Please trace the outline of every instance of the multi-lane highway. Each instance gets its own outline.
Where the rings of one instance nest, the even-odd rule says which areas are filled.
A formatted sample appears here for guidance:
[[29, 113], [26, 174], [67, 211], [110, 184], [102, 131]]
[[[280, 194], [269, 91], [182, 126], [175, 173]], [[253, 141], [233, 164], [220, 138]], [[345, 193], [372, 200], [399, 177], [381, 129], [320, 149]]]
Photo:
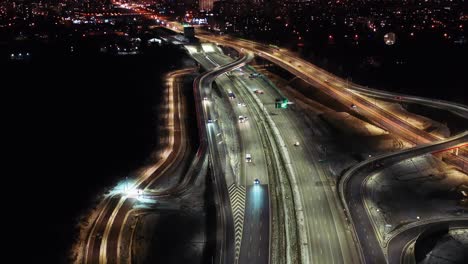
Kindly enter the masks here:
[[[204, 127], [201, 146], [207, 143], [216, 187], [215, 195], [219, 211], [218, 220], [217, 263], [232, 263], [235, 255], [233, 219], [227, 187], [233, 184], [247, 186], [246, 213], [240, 258], [240, 263], [268, 263], [270, 255], [269, 246], [263, 239], [270, 238], [268, 172], [269, 148], [262, 143], [266, 125], [256, 125], [267, 119], [273, 121], [268, 127], [274, 126], [278, 138], [270, 141], [285, 143], [279, 147], [291, 185], [299, 229], [300, 244], [303, 263], [355, 263], [362, 261], [369, 263], [385, 263], [387, 258], [374, 232], [372, 224], [366, 212], [361, 192], [348, 190], [361, 190], [363, 183], [376, 162], [387, 165], [412, 156], [434, 151], [468, 141], [467, 133], [438, 143], [442, 138], [418, 129], [393, 113], [368, 100], [362, 94], [384, 97], [388, 95], [368, 90], [329, 73], [287, 51], [246, 40], [214, 35], [200, 31], [196, 35], [202, 39], [233, 47], [243, 51], [252, 51], [314, 85], [337, 100], [390, 132], [415, 144], [424, 144], [414, 149], [370, 159], [348, 170], [340, 184], [343, 204], [352, 217], [350, 228], [338, 202], [336, 189], [331, 182], [332, 177], [319, 161], [318, 150], [309, 127], [296, 111], [275, 109], [274, 102], [282, 94], [263, 78], [249, 78], [250, 69], [244, 68], [245, 74], [225, 73], [242, 66], [253, 57], [250, 53], [235, 62], [218, 52], [202, 53], [193, 55], [209, 72], [197, 78], [194, 88], [196, 101], [202, 101], [204, 97], [211, 98], [211, 83], [218, 75], [217, 83], [225, 93], [231, 89], [238, 97], [230, 102], [236, 116], [249, 116], [248, 121], [240, 123], [237, 118], [241, 150], [240, 154], [241, 166], [237, 178], [230, 178], [226, 173], [226, 146], [216, 138], [222, 131], [218, 123], [227, 120], [216, 120], [219, 115], [211, 103], [206, 103], [201, 107], [197, 106], [200, 127]], [[108, 238], [113, 237], [112, 224], [121, 225], [122, 212], [111, 208], [129, 208], [128, 199], [114, 197], [106, 202], [106, 206], [93, 229], [94, 235], [90, 237], [86, 254], [92, 259], [104, 263], [116, 260], [106, 255], [109, 247], [114, 248], [113, 242], [108, 243]], [[442, 103], [434, 103], [462, 116], [466, 115], [466, 108]], [[353, 233], [354, 231], [362, 249], [355, 247]], [[407, 100], [418, 102], [421, 98], [410, 98]], [[251, 154], [252, 162], [247, 162], [247, 154]], [[252, 184], [256, 178], [261, 184]], [[252, 232], [260, 235], [251, 237]], [[263, 93], [253, 93], [260, 89]]]
[[325, 93], [335, 98], [342, 103], [350, 107], [354, 105], [360, 110], [360, 114], [368, 118], [377, 124], [384, 127], [389, 131], [416, 144], [432, 142], [441, 139], [433, 135], [415, 127], [390, 112], [367, 100], [361, 96], [350, 91], [345, 88], [350, 85], [348, 81], [329, 73], [306, 61], [286, 50], [279, 49], [251, 41], [235, 38], [228, 36], [218, 36], [199, 30], [197, 36], [202, 39], [241, 49], [252, 50], [259, 56], [269, 60], [309, 83], [315, 85]]
[[[275, 99], [281, 96], [276, 89], [262, 77], [250, 78], [250, 69], [244, 69], [245, 75], [236, 75], [231, 78], [238, 88], [248, 92], [252, 96], [257, 96], [266, 110], [272, 114], [271, 116], [281, 134], [285, 139], [291, 160], [291, 164], [298, 181], [299, 194], [303, 207], [306, 236], [309, 244], [303, 246], [307, 251], [305, 262], [330, 263], [353, 263], [358, 262], [357, 253], [342, 213], [333, 187], [329, 184], [331, 180], [330, 176], [318, 161], [317, 150], [308, 128], [301, 119], [299, 114], [294, 111], [274, 108]], [[217, 54], [209, 54], [211, 59], [220, 63], [230, 58]], [[263, 94], [254, 95], [254, 90], [263, 90]], [[292, 146], [297, 141], [303, 144], [299, 146]]]
[[[269, 217], [269, 203], [267, 166], [265, 148], [262, 144], [261, 133], [261, 129], [257, 124], [259, 117], [254, 113], [250, 102], [232, 81], [237, 71], [218, 76], [216, 83], [221, 92], [223, 99], [218, 99], [219, 103], [227, 103], [233, 109], [234, 117], [226, 120], [220, 120], [217, 122], [235, 122], [237, 130], [240, 136], [240, 170], [236, 172], [241, 176], [232, 184], [234, 184], [246, 187], [245, 215], [243, 229], [243, 234], [239, 258], [239, 263], [268, 263], [270, 254], [269, 251], [269, 232], [270, 228]], [[209, 52], [207, 53], [193, 53], [192, 56], [206, 69], [210, 69], [231, 63], [233, 61], [228, 57], [220, 57], [218, 52]], [[258, 184], [254, 183], [255, 180], [259, 180]], [[249, 154], [251, 159], [246, 159]], [[227, 131], [219, 131], [224, 134]]]
[[[221, 133], [216, 115], [213, 104], [209, 103], [204, 103], [200, 113], [197, 108], [198, 115], [202, 116], [206, 123], [206, 132], [210, 154], [211, 167], [216, 187], [216, 199], [219, 211], [218, 216], [217, 247], [216, 251], [217, 255], [215, 259], [216, 263], [234, 263], [235, 258], [234, 229], [231, 205], [227, 189], [227, 182], [232, 182], [232, 179], [227, 179], [225, 168], [226, 152], [224, 144], [218, 144], [217, 135]], [[214, 79], [220, 75], [226, 72], [243, 66], [253, 58], [252, 54], [248, 53], [236, 61], [215, 68], [199, 77], [195, 82], [195, 100], [201, 102], [205, 98], [211, 98], [212, 87], [211, 85]]]

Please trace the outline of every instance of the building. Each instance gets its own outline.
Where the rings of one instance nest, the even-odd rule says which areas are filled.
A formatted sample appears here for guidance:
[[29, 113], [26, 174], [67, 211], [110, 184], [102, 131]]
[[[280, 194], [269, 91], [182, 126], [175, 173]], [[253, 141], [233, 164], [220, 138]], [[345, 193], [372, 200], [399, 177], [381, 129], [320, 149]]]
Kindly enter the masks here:
[[214, 0], [199, 0], [199, 10], [208, 11], [209, 11], [213, 10], [213, 6]]

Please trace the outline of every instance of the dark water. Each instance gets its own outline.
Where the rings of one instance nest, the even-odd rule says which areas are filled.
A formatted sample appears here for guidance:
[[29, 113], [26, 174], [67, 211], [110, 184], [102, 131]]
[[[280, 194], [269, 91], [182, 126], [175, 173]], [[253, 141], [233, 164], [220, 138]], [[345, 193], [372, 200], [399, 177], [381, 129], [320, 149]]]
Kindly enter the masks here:
[[144, 163], [151, 152], [158, 144], [157, 128], [158, 124], [157, 107], [161, 100], [162, 77], [164, 73], [180, 66], [180, 58], [184, 57], [183, 52], [175, 47], [166, 46], [154, 49], [144, 55], [121, 57], [92, 54], [82, 54], [78, 56], [65, 56], [58, 50], [49, 47], [36, 53], [34, 59], [27, 63], [3, 63], [2, 68], [2, 98], [5, 118], [3, 128], [8, 146], [5, 151], [8, 155], [12, 173], [5, 173], [4, 187], [14, 193], [4, 198], [13, 209], [10, 218], [16, 229], [12, 230], [8, 242], [15, 250], [11, 252], [19, 262], [33, 263], [62, 263], [66, 261], [65, 255], [73, 241], [74, 228], [78, 215], [94, 204], [95, 196]]

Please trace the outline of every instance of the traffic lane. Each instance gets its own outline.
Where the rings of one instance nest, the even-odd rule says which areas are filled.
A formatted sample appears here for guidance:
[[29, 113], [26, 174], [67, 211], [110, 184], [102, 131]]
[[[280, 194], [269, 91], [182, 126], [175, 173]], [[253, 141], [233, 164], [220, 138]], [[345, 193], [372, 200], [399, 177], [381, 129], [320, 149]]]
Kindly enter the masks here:
[[[377, 257], [380, 261], [384, 259], [383, 254], [381, 251], [374, 233], [373, 226], [364, 207], [364, 203], [362, 195], [362, 185], [364, 180], [371, 172], [375, 170], [373, 164], [378, 163], [383, 163], [388, 167], [402, 160], [436, 151], [445, 148], [451, 147], [458, 144], [463, 144], [468, 139], [468, 132], [464, 132], [451, 138], [436, 143], [403, 150], [397, 153], [391, 153], [372, 158], [353, 167], [346, 172], [341, 182], [343, 183], [341, 192], [344, 194], [343, 202], [347, 204], [349, 208], [349, 212], [354, 224], [362, 248], [366, 259], [372, 261]], [[368, 252], [374, 253], [373, 259]]]
[[208, 124], [207, 130], [210, 150], [212, 169], [220, 199], [220, 204], [217, 206], [221, 206], [222, 210], [220, 209], [221, 215], [217, 214], [223, 220], [224, 226], [218, 226], [218, 236], [218, 240], [223, 240], [224, 244], [222, 245], [224, 254], [222, 257], [221, 263], [231, 263], [234, 258], [234, 228], [231, 207], [226, 182], [225, 175], [222, 169], [220, 152], [216, 143], [216, 134], [219, 133], [216, 122]]
[[106, 211], [102, 214], [100, 218], [97, 219], [96, 225], [94, 231], [90, 234], [88, 246], [87, 248], [86, 263], [99, 263], [100, 251], [103, 236], [109, 219], [120, 200], [120, 197], [114, 195], [106, 208]]
[[[266, 163], [262, 142], [258, 133], [260, 133], [255, 121], [256, 119], [251, 113], [247, 107], [239, 107], [237, 104], [238, 101], [243, 99], [240, 94], [236, 93], [237, 98], [229, 100], [236, 116], [235, 125], [239, 131], [240, 139], [241, 154], [240, 161], [242, 170], [241, 171], [241, 183], [245, 186], [253, 182], [257, 178], [266, 183], [268, 182]], [[225, 76], [220, 76], [216, 81], [226, 94], [228, 90], [238, 90], [233, 85], [230, 79]], [[240, 122], [238, 118], [240, 116], [251, 116], [247, 121]], [[251, 162], [247, 162], [246, 155], [251, 154]]]
[[254, 263], [256, 264], [269, 263], [269, 239], [270, 233], [269, 227], [270, 225], [269, 220], [270, 210], [268, 185], [258, 184], [247, 186], [246, 195], [246, 203], [243, 234], [239, 259], [239, 263], [246, 264]]
[[[242, 122], [238, 122], [239, 130], [241, 134], [244, 157], [242, 161], [246, 163], [245, 165], [246, 185], [253, 183], [254, 179], [259, 179], [263, 183], [268, 183], [268, 178], [266, 161], [265, 150], [261, 138], [260, 133], [262, 133], [258, 125], [259, 120], [252, 110], [252, 105], [249, 104], [244, 107], [237, 107], [237, 113], [243, 116], [247, 116], [249, 120]], [[246, 155], [251, 153], [251, 162], [247, 162]], [[244, 102], [248, 101], [247, 98], [243, 98], [239, 93], [239, 98]], [[237, 85], [237, 90], [246, 88]]]
[[[206, 129], [208, 136], [209, 146], [213, 170], [215, 184], [217, 185], [216, 192], [219, 193], [221, 210], [220, 214], [218, 214], [218, 223], [219, 223], [217, 235], [217, 240], [222, 242], [217, 244], [223, 247], [217, 246], [217, 252], [221, 252], [219, 261], [223, 263], [230, 263], [234, 258], [234, 229], [232, 215], [230, 208], [229, 198], [227, 194], [227, 190], [225, 174], [223, 172], [220, 159], [220, 152], [218, 152], [218, 147], [215, 136], [218, 132], [215, 128], [216, 122], [207, 125]], [[200, 91], [207, 91], [211, 86], [211, 82], [215, 74], [217, 74], [225, 68], [220, 68], [209, 73], [208, 76], [204, 75], [201, 80], [201, 87], [199, 87]], [[252, 55], [250, 53], [241, 60], [241, 63], [245, 63], [247, 60], [252, 59]], [[209, 108], [205, 107], [203, 113], [204, 119], [205, 121], [210, 114], [206, 112]], [[235, 67], [233, 64], [228, 67]]]
[[[279, 109], [280, 114], [272, 118], [283, 119], [288, 120], [279, 129], [284, 132], [291, 131], [297, 132], [294, 138], [302, 145], [295, 147], [291, 139], [287, 147], [293, 160], [298, 177], [300, 188], [302, 193], [317, 193], [316, 197], [309, 196], [307, 199], [303, 197], [306, 208], [305, 214], [309, 219], [308, 224], [314, 226], [314, 229], [320, 228], [320, 221], [315, 221], [317, 217], [317, 210], [321, 210], [325, 214], [319, 218], [326, 223], [323, 234], [327, 236], [329, 251], [329, 260], [339, 263], [354, 262], [358, 262], [357, 251], [341, 211], [341, 206], [335, 190], [332, 186], [332, 178], [328, 170], [323, 167], [323, 163], [318, 162], [317, 148], [305, 134], [308, 128], [303, 123], [292, 111]], [[327, 242], [323, 245], [326, 246]]]
[[[339, 90], [330, 86], [323, 80], [317, 78], [314, 74], [318, 72], [321, 73], [326, 73], [317, 67], [303, 60], [291, 56], [287, 53], [283, 52], [283, 56], [287, 58], [286, 60], [278, 57], [271, 49], [256, 45], [252, 45], [252, 43], [245, 43], [245, 41], [231, 40], [228, 44], [241, 46], [247, 48], [255, 48], [257, 53], [261, 56], [272, 59], [295, 74], [302, 76], [306, 80], [315, 80], [322, 84], [320, 88], [329, 92], [341, 99], [346, 101], [346, 104], [352, 103], [353, 98], [356, 99], [349, 91], [343, 89]], [[368, 112], [374, 112], [372, 115], [376, 121], [381, 122], [383, 118], [386, 121], [390, 121], [390, 126], [397, 124], [391, 122], [396, 120], [392, 114], [390, 117], [386, 111], [365, 101], [362, 97], [358, 99], [362, 107], [363, 104]], [[416, 131], [416, 134], [412, 133], [414, 131], [408, 123], [398, 120], [399, 125], [397, 125], [402, 130], [407, 130], [408, 134], [403, 134], [413, 139], [417, 141], [422, 140], [423, 143], [427, 137], [431, 138], [432, 135], [430, 135], [426, 132], [422, 138], [420, 134], [421, 131]], [[339, 80], [341, 80], [335, 76], [328, 73], [327, 74], [332, 78]], [[210, 36], [204, 36], [207, 38], [218, 39]], [[387, 118], [394, 119], [392, 120], [388, 120]]]
[[[291, 141], [287, 146], [292, 163], [293, 168], [295, 172], [300, 191], [306, 225], [306, 229], [309, 243], [309, 252], [312, 262], [340, 263], [344, 263], [351, 258], [346, 245], [341, 245], [339, 236], [345, 234], [346, 230], [339, 220], [335, 218], [332, 212], [332, 205], [328, 200], [325, 188], [329, 188], [328, 183], [322, 171], [317, 168], [314, 162], [315, 158], [315, 154], [308, 152], [307, 141], [299, 134], [291, 131], [299, 131], [294, 126], [294, 124], [289, 122], [282, 122], [276, 120], [275, 123], [282, 134], [289, 132], [294, 139], [302, 142], [302, 145], [295, 147]], [[273, 119], [280, 119], [278, 115]]]
[[[397, 124], [398, 122], [399, 129], [405, 130], [410, 133], [404, 135], [407, 137], [425, 142], [425, 137], [421, 137], [420, 132], [422, 131], [417, 131], [416, 135], [411, 126], [401, 120], [395, 120], [395, 116], [391, 115], [384, 110], [366, 101], [362, 98], [357, 98], [349, 92], [343, 89], [342, 90], [338, 90], [325, 83], [324, 80], [318, 79], [312, 74], [318, 70], [312, 65], [304, 61], [291, 57], [289, 58], [289, 62], [278, 58], [274, 55], [268, 54], [271, 50], [267, 49], [267, 54], [261, 50], [258, 54], [274, 59], [292, 72], [301, 76], [307, 80], [313, 79], [323, 84], [319, 88], [345, 101], [345, 104], [350, 104], [357, 100], [361, 106], [364, 106], [366, 112], [370, 112], [371, 119], [376, 120], [379, 122], [385, 121], [391, 127]], [[242, 42], [236, 41], [237, 45], [242, 45]], [[256, 49], [263, 48], [259, 46], [255, 46]], [[432, 137], [427, 135], [429, 133], [423, 133], [425, 136]], [[309, 67], [301, 67], [306, 65]]]
[[349, 213], [352, 219], [364, 256], [366, 263], [385, 263], [386, 259], [375, 234], [374, 228], [372, 224], [365, 208], [363, 198], [361, 194], [362, 183], [368, 174], [366, 173], [360, 173], [351, 178], [346, 189], [354, 191], [349, 192], [345, 192], [350, 207], [350, 211]]
[[413, 239], [418, 237], [421, 233], [430, 228], [443, 224], [449, 223], [450, 228], [462, 227], [464, 228], [468, 227], [468, 219], [464, 218], [466, 219], [462, 219], [454, 221], [444, 221], [441, 223], [433, 223], [427, 224], [420, 226], [414, 227], [404, 231], [392, 238], [388, 244], [388, 264], [400, 264], [400, 259], [404, 252], [403, 251], [406, 245]]
[[[242, 98], [241, 94], [235, 92], [236, 98], [230, 100], [236, 116], [246, 116], [250, 118], [244, 122], [237, 120], [241, 138], [242, 155], [241, 160], [244, 170], [242, 174], [245, 178], [244, 185], [251, 183], [256, 179], [258, 179], [263, 183], [268, 183], [268, 177], [266, 165], [266, 159], [261, 139], [259, 134], [261, 132], [257, 124], [258, 120], [251, 110], [252, 105], [246, 105], [246, 107], [236, 105], [239, 101], [244, 102], [248, 101], [247, 98]], [[235, 80], [236, 77], [223, 75], [216, 79], [217, 83], [224, 88], [226, 93], [229, 90], [237, 91], [245, 88], [240, 85], [233, 84], [231, 80]], [[229, 63], [233, 60], [226, 56], [221, 56], [220, 54], [210, 53], [208, 57], [213, 56], [212, 61], [218, 64], [224, 64]], [[246, 155], [251, 153], [251, 162], [247, 162]]]
[[107, 263], [118, 263], [119, 255], [119, 248], [118, 250], [119, 243], [119, 239], [120, 233], [124, 223], [125, 218], [128, 212], [132, 209], [135, 204], [137, 200], [134, 198], [127, 198], [122, 206], [119, 210], [112, 224], [111, 229], [109, 235], [107, 239], [107, 247], [106, 249]]
[[[275, 113], [272, 118], [280, 131], [284, 134], [288, 135], [289, 140], [286, 144], [290, 154], [297, 177], [301, 193], [317, 194], [306, 197], [302, 196], [308, 232], [308, 237], [313, 238], [310, 242], [310, 250], [312, 258], [318, 261], [325, 259], [330, 262], [344, 263], [350, 260], [357, 260], [352, 240], [340, 211], [340, 207], [337, 201], [338, 197], [335, 197], [333, 189], [328, 185], [329, 181], [323, 168], [320, 163], [315, 163], [318, 159], [316, 153], [310, 144], [310, 139], [304, 134], [307, 129], [306, 127], [297, 127], [304, 123], [297, 118], [295, 114], [289, 110], [274, 109], [273, 105], [274, 99], [280, 95], [266, 83], [260, 79], [256, 78], [250, 81], [253, 82], [252, 86], [264, 90], [264, 94], [257, 95], [265, 105], [268, 111]], [[297, 139], [301, 143], [301, 146], [292, 146]], [[316, 232], [311, 232], [314, 230], [322, 230], [321, 234]], [[327, 195], [325, 188], [329, 189]]]

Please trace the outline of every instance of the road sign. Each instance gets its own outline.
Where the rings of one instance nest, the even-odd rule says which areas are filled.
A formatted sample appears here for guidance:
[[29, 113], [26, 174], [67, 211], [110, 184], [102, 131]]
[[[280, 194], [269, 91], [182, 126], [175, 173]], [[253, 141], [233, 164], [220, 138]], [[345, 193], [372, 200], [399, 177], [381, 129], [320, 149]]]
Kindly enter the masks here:
[[283, 98], [281, 99], [276, 99], [275, 104], [275, 108], [279, 108], [286, 109], [289, 103], [288, 99], [287, 98]]

